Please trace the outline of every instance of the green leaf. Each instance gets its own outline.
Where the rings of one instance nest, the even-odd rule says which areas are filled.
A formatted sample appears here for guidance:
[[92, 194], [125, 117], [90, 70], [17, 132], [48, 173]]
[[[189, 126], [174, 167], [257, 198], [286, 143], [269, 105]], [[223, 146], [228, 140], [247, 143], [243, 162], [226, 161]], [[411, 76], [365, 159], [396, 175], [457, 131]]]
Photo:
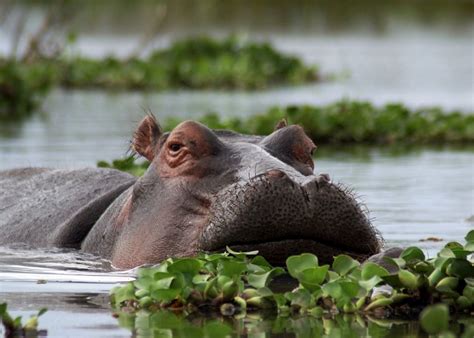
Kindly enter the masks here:
[[463, 246], [458, 242], [449, 242], [444, 246], [447, 248], [451, 249], [452, 251], [457, 250], [463, 250]]
[[125, 285], [115, 289], [113, 295], [114, 295], [115, 303], [118, 305], [124, 301], [136, 299], [135, 294], [135, 289], [132, 283], [130, 282]]
[[305, 253], [300, 255], [291, 256], [287, 258], [286, 263], [289, 274], [294, 278], [298, 278], [299, 274], [304, 270], [311, 268], [318, 267], [318, 260], [316, 256], [308, 253]]
[[229, 276], [225, 275], [218, 275], [217, 278], [217, 286], [222, 289], [223, 286], [229, 282], [232, 282], [233, 280], [233, 278]]
[[322, 289], [325, 294], [335, 299], [336, 300], [340, 299], [343, 295], [343, 291], [341, 286], [340, 281], [336, 281], [328, 283], [327, 283], [322, 286]]
[[393, 266], [401, 269], [405, 267], [406, 263], [406, 261], [402, 258], [394, 258], [386, 256], [387, 257], [383, 257], [383, 260]]
[[459, 279], [455, 277], [445, 277], [438, 282], [436, 286], [436, 289], [441, 290], [445, 290], [446, 288], [451, 290], [455, 290], [457, 288], [459, 281]]
[[260, 297], [267, 297], [265, 298], [272, 297], [273, 299], [274, 294], [272, 290], [270, 288], [266, 287], [262, 287], [262, 288], [257, 289], [257, 291]]
[[173, 300], [180, 294], [180, 290], [178, 289], [160, 289], [158, 290], [154, 290], [151, 294], [152, 298], [161, 302], [168, 302]]
[[237, 283], [235, 281], [231, 280], [223, 285], [222, 288], [222, 295], [224, 300], [230, 300], [237, 296], [239, 292], [239, 287]]
[[371, 262], [366, 262], [362, 267], [362, 272], [361, 276], [363, 280], [367, 280], [372, 278], [373, 276], [377, 276], [381, 277], [389, 275], [389, 273], [386, 269], [375, 263]]
[[4, 303], [0, 304], [0, 316], [2, 320], [3, 325], [7, 328], [13, 330], [17, 328], [17, 326], [15, 326], [15, 322], [8, 312], [7, 307], [7, 303]]
[[216, 288], [218, 277], [214, 277], [208, 281], [204, 289], [204, 291], [203, 293], [205, 298], [213, 298], [217, 296], [217, 290]]
[[24, 328], [25, 331], [36, 331], [38, 327], [38, 317], [36, 316], [31, 316], [26, 322], [23, 328]]
[[448, 258], [454, 258], [456, 257], [452, 250], [449, 248], [446, 247], [442, 249], [438, 254], [439, 257]]
[[470, 242], [474, 243], [474, 230], [470, 230], [466, 236], [465, 237], [466, 242]]
[[168, 272], [173, 273], [184, 273], [188, 274], [195, 275], [199, 272], [205, 262], [200, 261], [202, 260], [191, 258], [183, 258], [177, 260], [171, 264], [168, 268]]
[[470, 250], [465, 250], [464, 247], [459, 248], [451, 249], [456, 258], [465, 259], [473, 252]]
[[420, 316], [420, 322], [421, 326], [427, 333], [432, 334], [438, 334], [448, 329], [449, 319], [449, 310], [447, 304], [437, 304], [426, 307], [421, 313]]
[[360, 290], [360, 285], [359, 287], [358, 283], [351, 281], [342, 281], [340, 284], [344, 295], [348, 298], [350, 299], [354, 298], [358, 295]]
[[464, 259], [453, 259], [446, 269], [446, 273], [450, 276], [455, 276], [461, 278], [473, 278], [474, 276], [474, 267], [471, 263]]
[[407, 270], [402, 269], [398, 272], [398, 276], [400, 281], [403, 285], [405, 287], [411, 290], [413, 290], [417, 289], [418, 283], [418, 276], [414, 274]]
[[256, 256], [251, 260], [251, 264], [257, 265], [261, 267], [271, 269], [272, 267], [272, 266], [264, 257], [260, 256]]
[[336, 256], [333, 262], [332, 266], [334, 271], [338, 273], [339, 275], [343, 276], [347, 274], [355, 268], [359, 266], [361, 264], [360, 263], [349, 256], [347, 255], [342, 254], [337, 256]]
[[198, 274], [194, 276], [192, 280], [193, 284], [206, 284], [209, 279], [210, 279], [211, 275], [209, 274]]
[[312, 292], [318, 289], [321, 284], [325, 279], [330, 265], [325, 265], [320, 267], [315, 267], [303, 270], [304, 271], [299, 272], [299, 276], [298, 280], [304, 287]]
[[275, 277], [280, 275], [285, 274], [285, 270], [282, 268], [274, 268], [269, 271], [264, 273], [257, 273], [249, 274], [248, 277], [248, 283], [252, 286], [256, 288], [259, 288], [267, 286], [271, 280]]
[[247, 266], [248, 265], [244, 262], [237, 261], [233, 260], [230, 260], [226, 261], [221, 261], [218, 263], [218, 267], [217, 267], [219, 274], [230, 277], [239, 276], [246, 270]]
[[429, 275], [434, 269], [434, 267], [429, 263], [425, 261], [424, 261], [416, 264], [415, 264], [413, 268], [416, 272]]
[[361, 287], [368, 291], [373, 289], [376, 286], [382, 281], [382, 278], [376, 275], [366, 280], [359, 280], [358, 282]]
[[460, 307], [462, 309], [469, 309], [467, 308], [471, 307], [472, 303], [468, 297], [462, 295], [457, 298], [456, 302]]
[[[444, 273], [447, 267], [454, 258], [454, 254], [451, 256], [453, 257], [440, 257], [438, 252], [438, 256], [434, 261], [434, 266], [439, 269]], [[449, 248], [449, 253], [452, 253], [452, 252]]]
[[156, 272], [154, 275], [154, 280], [155, 280], [152, 286], [151, 285], [151, 289], [169, 289], [174, 280], [178, 277], [175, 275], [165, 272]]
[[416, 247], [408, 247], [400, 254], [400, 258], [401, 258], [407, 262], [409, 262], [413, 260], [418, 260], [423, 261], [425, 260], [425, 256], [423, 252], [420, 248]]
[[153, 268], [149, 267], [143, 268], [144, 267], [137, 269], [137, 279], [148, 278], [153, 278], [153, 275], [157, 272], [162, 271], [158, 268]]
[[403, 286], [403, 285], [399, 277], [397, 272], [396, 274], [394, 274], [382, 277], [382, 280], [389, 285], [395, 289], [402, 288]]
[[340, 278], [340, 275], [337, 273], [333, 271], [329, 270], [327, 276], [328, 281], [332, 281], [336, 280]]
[[468, 285], [466, 285], [463, 290], [463, 296], [467, 297], [473, 304], [474, 302], [474, 286]]
[[440, 268], [436, 268], [428, 277], [428, 279], [429, 285], [433, 287], [438, 284], [438, 282], [446, 276], [442, 271]]
[[369, 311], [374, 309], [376, 308], [388, 306], [392, 304], [393, 302], [394, 301], [390, 298], [386, 298], [382, 297], [383, 298], [379, 298], [373, 301], [368, 305], [365, 307], [365, 311]]
[[281, 293], [275, 293], [274, 295], [274, 299], [276, 303], [278, 308], [283, 307], [281, 306], [286, 306], [287, 302], [287, 300], [285, 296]]
[[312, 297], [310, 293], [307, 289], [297, 289], [296, 291], [285, 293], [286, 297], [290, 300], [291, 304], [291, 305], [295, 305], [299, 306], [303, 308], [308, 308], [313, 305], [313, 301]]

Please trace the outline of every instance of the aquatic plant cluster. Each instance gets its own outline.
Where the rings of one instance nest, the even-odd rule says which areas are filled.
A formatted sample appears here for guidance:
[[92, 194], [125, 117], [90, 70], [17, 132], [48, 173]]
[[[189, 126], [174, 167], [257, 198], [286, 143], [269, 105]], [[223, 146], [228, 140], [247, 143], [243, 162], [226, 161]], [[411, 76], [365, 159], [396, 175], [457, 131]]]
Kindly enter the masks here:
[[39, 106], [53, 84], [53, 76], [49, 68], [37, 67], [28, 69], [16, 62], [9, 62], [0, 60], [0, 121], [5, 120], [12, 120], [19, 119], [30, 116]]
[[[361, 263], [346, 255], [340, 255], [334, 258], [332, 265], [319, 265], [317, 256], [307, 253], [289, 257], [286, 262], [286, 269], [272, 266], [256, 252], [235, 252], [228, 248], [226, 253], [202, 254], [194, 258], [171, 258], [154, 267], [139, 268], [136, 280], [125, 285], [115, 287], [111, 292], [111, 303], [117, 312], [155, 311], [166, 309], [189, 314], [196, 313], [219, 312], [224, 316], [234, 316], [257, 311], [272, 311], [283, 317], [306, 315], [317, 318], [330, 317], [339, 313], [354, 313], [382, 318], [396, 317], [407, 318], [419, 317], [424, 330], [432, 334], [441, 333], [448, 329], [450, 315], [474, 314], [474, 263], [471, 258], [474, 251], [474, 229], [466, 235], [466, 245], [451, 241], [433, 258], [426, 258], [422, 250], [416, 247], [406, 248], [398, 258], [386, 258], [386, 263], [393, 266], [393, 273], [373, 262]], [[269, 287], [275, 277], [287, 274], [299, 282], [298, 288], [285, 292], [275, 292]], [[388, 286], [375, 293], [374, 289], [382, 285]]]
[[44, 314], [48, 310], [45, 308], [43, 308], [38, 311], [37, 314], [33, 315], [23, 324], [22, 321], [22, 317], [20, 316], [13, 318], [8, 311], [7, 303], [2, 303], [0, 306], [0, 319], [5, 331], [5, 337], [30, 337], [45, 336], [47, 331], [38, 329], [38, 318]]
[[[324, 106], [300, 106], [278, 107], [271, 108], [265, 113], [251, 116], [245, 119], [239, 118], [221, 118], [217, 113], [207, 114], [198, 120], [213, 129], [229, 129], [246, 134], [267, 135], [273, 132], [274, 126], [282, 119], [287, 119], [290, 124], [298, 124], [304, 126], [305, 132], [319, 145], [323, 144], [332, 145], [390, 145], [397, 144], [402, 145], [421, 144], [440, 145], [453, 144], [474, 144], [474, 114], [464, 114], [457, 112], [448, 113], [436, 108], [419, 109], [413, 111], [400, 104], [388, 104], [379, 108], [366, 101], [356, 101], [343, 100]], [[117, 159], [109, 163], [105, 161], [99, 161], [98, 166], [122, 170], [140, 177], [146, 170], [150, 163], [136, 161], [132, 155], [123, 159]], [[183, 120], [168, 117], [163, 126], [165, 130], [171, 130]]]
[[135, 176], [142, 176], [147, 169], [149, 165], [148, 161], [137, 163], [134, 156], [129, 156], [125, 158], [113, 160], [111, 163], [102, 160], [97, 162], [97, 166], [103, 168], [113, 168], [122, 171], [127, 172]]
[[[291, 124], [298, 124], [304, 127], [307, 134], [318, 144], [386, 144], [400, 143], [405, 144], [435, 144], [458, 143], [474, 143], [474, 114], [465, 114], [458, 112], [447, 112], [435, 107], [412, 110], [400, 103], [391, 103], [378, 107], [366, 101], [348, 100], [344, 99], [327, 105], [318, 106], [306, 105], [296, 105], [284, 107], [275, 107], [262, 114], [253, 115], [247, 118], [221, 118], [219, 114], [207, 114], [200, 120], [210, 128], [221, 129], [228, 129], [247, 134], [266, 135], [271, 133], [276, 122], [284, 118]], [[176, 119], [169, 119], [165, 125], [165, 129], [171, 129], [180, 121]]]
[[158, 90], [174, 88], [184, 88], [201, 89], [205, 88], [226, 89], [259, 89], [282, 84], [300, 84], [318, 79], [317, 68], [305, 65], [299, 58], [283, 54], [275, 50], [269, 43], [243, 42], [234, 36], [221, 40], [206, 37], [196, 37], [174, 42], [169, 48], [153, 51], [147, 58], [120, 59], [112, 56], [101, 59], [96, 59], [77, 56], [35, 60], [31, 62], [15, 63], [3, 61], [0, 65], [0, 74], [14, 70], [20, 70], [26, 75], [20, 84], [26, 86], [47, 80], [54, 80], [54, 84], [72, 88], [131, 89], [147, 89]]
[[175, 42], [167, 49], [154, 51], [146, 59], [136, 58], [122, 60], [112, 57], [101, 60], [90, 59], [78, 57], [67, 60], [63, 60], [58, 64], [59, 82], [63, 86], [76, 88], [95, 87], [117, 89], [155, 89], [184, 88], [201, 89], [205, 88], [226, 89], [260, 89], [279, 84], [299, 84], [318, 79], [316, 68], [304, 65], [300, 59], [280, 53], [267, 43], [242, 42], [234, 36], [223, 40], [218, 40], [207, 37], [198, 37]]
[[126, 60], [111, 56], [103, 59], [95, 59], [78, 56], [47, 58], [39, 58], [28, 62], [0, 59], [0, 119], [18, 119], [30, 114], [37, 108], [45, 94], [54, 86], [61, 86], [69, 88], [93, 88], [123, 90], [159, 90], [177, 88], [202, 89], [206, 88], [223, 89], [260, 89], [275, 85], [292, 84], [300, 84], [318, 79], [318, 72], [316, 68], [304, 64], [299, 58], [283, 54], [275, 50], [269, 43], [244, 42], [234, 36], [221, 40], [205, 37], [197, 37], [174, 42], [169, 48], [154, 51], [146, 58], [134, 57]]

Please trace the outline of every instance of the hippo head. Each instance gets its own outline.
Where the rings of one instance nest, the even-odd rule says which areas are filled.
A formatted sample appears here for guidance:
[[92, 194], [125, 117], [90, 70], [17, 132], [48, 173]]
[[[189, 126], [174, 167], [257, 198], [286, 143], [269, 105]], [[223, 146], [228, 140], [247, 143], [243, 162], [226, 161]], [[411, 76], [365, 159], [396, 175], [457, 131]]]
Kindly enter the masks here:
[[107, 217], [108, 233], [114, 233], [110, 257], [114, 265], [124, 268], [147, 263], [156, 263], [171, 256], [187, 256], [201, 252], [223, 251], [227, 246], [237, 250], [257, 250], [273, 264], [281, 266], [289, 255], [307, 252], [315, 253], [322, 262], [329, 262], [336, 254], [345, 253], [361, 260], [380, 251], [380, 237], [371, 225], [367, 214], [348, 190], [331, 182], [327, 175], [315, 175], [312, 155], [316, 147], [300, 126], [279, 123], [273, 133], [265, 137], [244, 135], [222, 130], [212, 130], [197, 122], [187, 121], [180, 124], [171, 132], [163, 133], [153, 117], [148, 115], [140, 124], [132, 142], [133, 149], [151, 162], [147, 171], [115, 204]]

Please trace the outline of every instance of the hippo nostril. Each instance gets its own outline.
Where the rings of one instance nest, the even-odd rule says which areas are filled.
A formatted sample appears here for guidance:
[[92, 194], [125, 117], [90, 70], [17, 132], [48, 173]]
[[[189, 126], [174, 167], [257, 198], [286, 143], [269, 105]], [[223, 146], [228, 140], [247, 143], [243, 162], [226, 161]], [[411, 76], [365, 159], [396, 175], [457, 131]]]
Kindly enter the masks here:
[[280, 170], [274, 169], [265, 173], [266, 176], [269, 177], [277, 178], [281, 178], [285, 176], [286, 176], [286, 174]]
[[319, 176], [319, 180], [320, 182], [324, 181], [326, 183], [331, 183], [331, 180], [329, 174], [325, 173], [321, 173]]
[[323, 173], [313, 178], [310, 182], [306, 184], [307, 188], [311, 189], [310, 186], [316, 187], [316, 190], [319, 190], [327, 185], [329, 185], [331, 182], [330, 178], [328, 174]]

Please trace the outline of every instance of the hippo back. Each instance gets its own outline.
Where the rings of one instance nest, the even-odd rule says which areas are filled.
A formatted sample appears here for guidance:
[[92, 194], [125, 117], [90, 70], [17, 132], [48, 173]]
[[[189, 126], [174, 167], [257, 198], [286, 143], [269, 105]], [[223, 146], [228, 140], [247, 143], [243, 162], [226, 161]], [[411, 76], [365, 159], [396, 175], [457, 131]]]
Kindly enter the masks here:
[[0, 244], [9, 244], [18, 242], [30, 244], [36, 246], [48, 246], [53, 245], [79, 247], [80, 243], [100, 216], [113, 201], [125, 190], [135, 182], [135, 178], [128, 174], [112, 169], [91, 168], [68, 170], [60, 170], [41, 168], [25, 168], [4, 171], [0, 171]]

